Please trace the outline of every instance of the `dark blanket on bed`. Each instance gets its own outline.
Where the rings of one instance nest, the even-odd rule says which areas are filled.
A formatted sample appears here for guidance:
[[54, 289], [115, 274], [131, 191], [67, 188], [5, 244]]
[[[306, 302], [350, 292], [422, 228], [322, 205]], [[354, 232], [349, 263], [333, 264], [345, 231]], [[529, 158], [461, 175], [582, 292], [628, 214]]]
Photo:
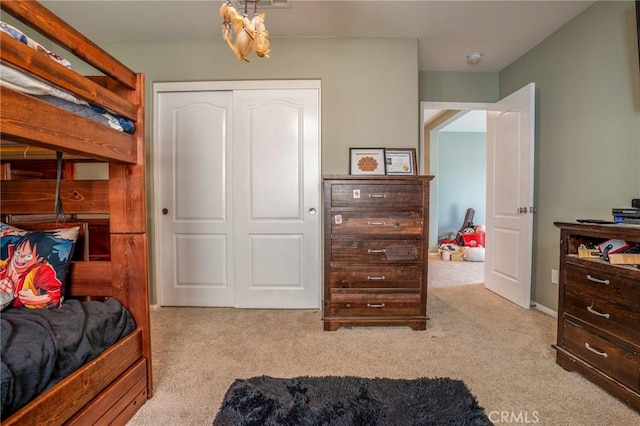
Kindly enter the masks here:
[[107, 348], [135, 329], [135, 324], [130, 312], [114, 299], [103, 301], [80, 302], [76, 300], [66, 300], [59, 309], [44, 309], [10, 308], [1, 313], [0, 347], [1, 355], [1, 386], [2, 420], [27, 403], [36, 396], [62, 379], [87, 362], [95, 358]]

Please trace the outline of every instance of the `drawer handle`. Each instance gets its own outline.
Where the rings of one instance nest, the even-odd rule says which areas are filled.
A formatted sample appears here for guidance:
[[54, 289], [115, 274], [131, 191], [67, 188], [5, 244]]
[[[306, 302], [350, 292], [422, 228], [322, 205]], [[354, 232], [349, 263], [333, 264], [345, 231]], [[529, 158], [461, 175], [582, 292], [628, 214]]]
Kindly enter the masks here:
[[385, 226], [386, 224], [386, 222], [368, 222], [368, 225], [373, 226]]
[[367, 276], [367, 280], [384, 280], [386, 279], [385, 276]]
[[368, 249], [368, 253], [372, 254], [381, 253], [386, 253], [386, 249]]
[[593, 277], [589, 274], [587, 274], [587, 280], [598, 283], [608, 285], [610, 284], [610, 282], [607, 278], [607, 280], [603, 280], [596, 278]]
[[610, 318], [610, 314], [606, 313], [602, 313], [597, 311], [592, 308], [593, 305], [589, 306], [586, 307], [587, 311], [595, 315], [608, 319]]
[[607, 356], [609, 355], [605, 352], [597, 349], [591, 346], [587, 343], [586, 344], [586, 341], [584, 345], [586, 349], [596, 354], [605, 358], [609, 357]]
[[367, 307], [370, 308], [383, 308], [385, 307], [385, 303], [375, 304], [367, 303]]
[[387, 194], [369, 194], [368, 197], [371, 198], [387, 198]]

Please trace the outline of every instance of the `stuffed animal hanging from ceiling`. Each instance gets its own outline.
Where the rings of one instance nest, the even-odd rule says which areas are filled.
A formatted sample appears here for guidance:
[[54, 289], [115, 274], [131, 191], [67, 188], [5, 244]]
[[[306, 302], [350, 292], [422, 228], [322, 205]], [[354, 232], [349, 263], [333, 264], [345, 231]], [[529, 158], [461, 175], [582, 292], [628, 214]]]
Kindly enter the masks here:
[[[260, 0], [245, 0], [245, 10], [242, 15], [232, 6], [229, 0], [227, 0], [222, 5], [220, 9], [220, 14], [223, 20], [222, 25], [222, 34], [228, 45], [239, 60], [249, 61], [248, 57], [253, 50], [258, 56], [268, 58], [270, 51], [268, 35], [264, 22], [265, 13], [257, 13], [257, 2]], [[251, 20], [248, 18], [247, 5], [250, 1], [254, 3], [254, 16]]]

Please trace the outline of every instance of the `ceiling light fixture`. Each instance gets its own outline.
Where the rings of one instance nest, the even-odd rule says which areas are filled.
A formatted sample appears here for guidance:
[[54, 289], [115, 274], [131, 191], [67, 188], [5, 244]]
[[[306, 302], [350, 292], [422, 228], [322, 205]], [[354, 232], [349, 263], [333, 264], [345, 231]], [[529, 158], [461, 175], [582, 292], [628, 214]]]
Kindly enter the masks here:
[[[231, 4], [230, 0], [226, 0], [220, 7], [220, 14], [222, 18], [222, 30], [223, 38], [239, 60], [250, 62], [248, 57], [252, 51], [256, 52], [257, 56], [268, 58], [270, 51], [268, 33], [264, 23], [265, 13], [258, 13], [257, 8], [257, 3], [261, 0], [244, 0], [244, 13], [240, 14]], [[253, 3], [254, 15], [252, 19], [248, 19], [248, 4]]]
[[474, 52], [470, 52], [467, 56], [467, 63], [473, 65], [478, 63], [482, 60], [483, 54], [482, 52], [476, 51]]

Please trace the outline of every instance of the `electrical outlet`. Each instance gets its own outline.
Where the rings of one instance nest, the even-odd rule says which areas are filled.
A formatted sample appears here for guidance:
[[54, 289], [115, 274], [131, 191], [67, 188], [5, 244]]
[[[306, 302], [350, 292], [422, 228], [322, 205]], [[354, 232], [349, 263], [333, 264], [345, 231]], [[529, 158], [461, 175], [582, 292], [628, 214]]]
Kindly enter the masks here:
[[559, 275], [558, 270], [554, 269], [552, 269], [551, 272], [551, 282], [554, 284], [558, 284], [559, 282]]

